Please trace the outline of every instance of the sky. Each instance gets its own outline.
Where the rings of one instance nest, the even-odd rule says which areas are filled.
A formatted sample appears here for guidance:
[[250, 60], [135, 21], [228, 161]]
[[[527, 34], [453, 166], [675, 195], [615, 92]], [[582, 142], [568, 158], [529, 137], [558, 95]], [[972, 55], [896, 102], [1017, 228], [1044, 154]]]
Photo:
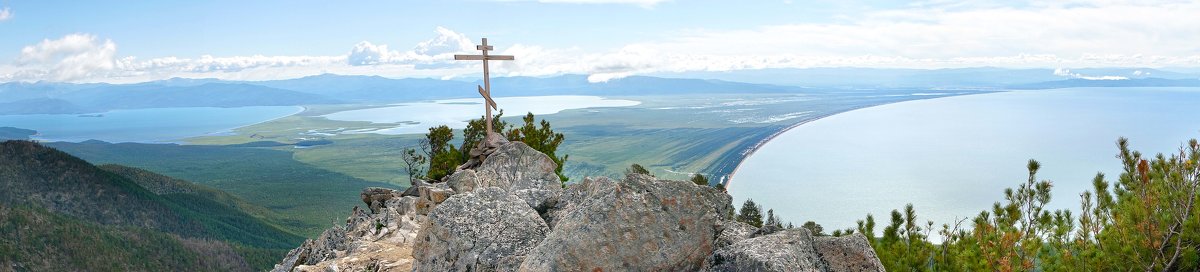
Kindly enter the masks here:
[[699, 71], [730, 71], [771, 68], [854, 67], [931, 69], [973, 67], [1044, 68], [1131, 67], [1200, 67], [1200, 1], [1127, 1], [1123, 0], [1065, 1], [839, 1], [541, 0], [347, 1], [106, 1], [0, 0], [0, 82], [25, 81], [138, 83], [175, 77], [244, 80], [286, 79], [320, 74], [375, 75], [393, 78], [422, 77], [445, 79], [479, 75], [479, 62], [453, 61], [453, 54], [479, 53], [473, 47], [485, 36], [500, 54], [516, 55], [516, 60], [493, 65], [493, 76], [547, 76], [584, 73], [594, 82], [641, 74]]

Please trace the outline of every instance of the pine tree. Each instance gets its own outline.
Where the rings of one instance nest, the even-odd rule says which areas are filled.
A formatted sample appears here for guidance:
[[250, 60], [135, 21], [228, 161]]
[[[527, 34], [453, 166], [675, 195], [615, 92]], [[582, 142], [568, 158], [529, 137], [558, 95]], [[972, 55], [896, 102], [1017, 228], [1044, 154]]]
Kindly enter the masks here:
[[741, 222], [757, 227], [762, 227], [763, 225], [762, 208], [760, 207], [750, 199], [747, 199], [741, 208], [737, 217], [737, 221]]
[[692, 182], [698, 185], [707, 186], [709, 185], [709, 181], [708, 178], [701, 174], [694, 174], [691, 178]]

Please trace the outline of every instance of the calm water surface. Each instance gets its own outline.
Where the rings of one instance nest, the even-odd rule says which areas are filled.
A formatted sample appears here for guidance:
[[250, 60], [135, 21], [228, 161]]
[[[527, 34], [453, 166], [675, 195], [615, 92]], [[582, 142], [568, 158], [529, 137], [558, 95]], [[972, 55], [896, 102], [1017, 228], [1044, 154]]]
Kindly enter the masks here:
[[[322, 116], [332, 120], [353, 121], [368, 121], [376, 123], [399, 123], [395, 127], [381, 130], [355, 131], [362, 133], [397, 134], [426, 133], [429, 127], [444, 125], [457, 129], [466, 128], [467, 120], [476, 119], [483, 115], [483, 98], [473, 98], [471, 99], [453, 99], [428, 102], [402, 103], [387, 107], [344, 111]], [[603, 107], [622, 107], [639, 105], [639, 101], [611, 99], [594, 96], [534, 96], [532, 97], [503, 97], [493, 98], [499, 108], [503, 109], [507, 116], [521, 116], [530, 111], [536, 115], [553, 114], [564, 110]]]
[[226, 132], [235, 128], [291, 115], [302, 111], [303, 107], [293, 106], [258, 106], [254, 107], [223, 108], [203, 107], [118, 110], [100, 113], [100, 117], [87, 117], [94, 115], [61, 114], [0, 115], [0, 127], [14, 127], [37, 130], [39, 134], [33, 138], [45, 141], [70, 141], [74, 142], [92, 139], [110, 142], [169, 142], [185, 138]]
[[1027, 178], [1026, 163], [1031, 157], [1043, 163], [1038, 179], [1050, 179], [1054, 184], [1051, 208], [1071, 208], [1078, 215], [1079, 193], [1091, 188], [1090, 181], [1098, 171], [1106, 173], [1111, 183], [1120, 171], [1115, 142], [1118, 137], [1129, 137], [1133, 148], [1151, 154], [1174, 151], [1189, 138], [1200, 138], [1200, 88], [1076, 88], [1072, 89], [1021, 91], [952, 97], [896, 103], [843, 113], [802, 125], [775, 138], [745, 160], [732, 178], [730, 190], [738, 207], [748, 197], [798, 225], [811, 220], [820, 223], [829, 231], [851, 227], [868, 213], [874, 214], [879, 225], [886, 224], [889, 212], [913, 202], [921, 223], [932, 219], [936, 226], [974, 215], [1003, 199], [1003, 189], [1016, 186]]

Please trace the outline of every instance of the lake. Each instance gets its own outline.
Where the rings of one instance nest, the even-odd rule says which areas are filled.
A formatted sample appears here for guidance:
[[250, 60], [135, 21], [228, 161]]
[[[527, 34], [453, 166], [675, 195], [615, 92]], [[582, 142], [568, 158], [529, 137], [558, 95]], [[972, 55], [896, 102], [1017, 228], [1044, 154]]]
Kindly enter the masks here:
[[[350, 121], [367, 121], [377, 123], [396, 123], [396, 127], [380, 130], [349, 131], [354, 133], [403, 134], [426, 133], [429, 127], [445, 125], [455, 129], [465, 128], [468, 120], [475, 119], [483, 115], [483, 98], [473, 98], [471, 99], [454, 99], [409, 103], [401, 103], [386, 107], [352, 110], [323, 115], [323, 117], [333, 120]], [[538, 115], [553, 114], [564, 110], [589, 108], [634, 106], [641, 103], [637, 101], [604, 98], [595, 96], [576, 96], [565, 95], [561, 96], [507, 97], [493, 98], [499, 108], [505, 110], [506, 116], [524, 116], [528, 111]]]
[[1128, 137], [1132, 148], [1150, 154], [1175, 151], [1190, 138], [1200, 138], [1200, 88], [1073, 88], [1068, 89], [1018, 91], [960, 96], [902, 102], [852, 111], [813, 121], [779, 135], [743, 161], [731, 180], [729, 189], [738, 208], [747, 197], [797, 225], [810, 220], [821, 224], [827, 232], [852, 227], [869, 213], [876, 215], [877, 231], [887, 224], [890, 211], [913, 202], [920, 222], [933, 219], [936, 227], [966, 217], [973, 217], [1003, 198], [1003, 190], [1024, 182], [1028, 176], [1025, 166], [1029, 159], [1037, 159], [1042, 165], [1038, 178], [1053, 181], [1051, 209], [1071, 208], [1078, 215], [1080, 193], [1091, 188], [1091, 180], [1099, 170], [1112, 183], [1121, 169], [1115, 142], [1118, 137]]
[[67, 141], [76, 142], [92, 139], [110, 142], [133, 142], [154, 143], [171, 142], [181, 139], [198, 136], [225, 133], [235, 128], [262, 122], [295, 114], [303, 110], [301, 106], [257, 106], [255, 107], [220, 108], [209, 107], [163, 108], [116, 110], [95, 114], [42, 114], [20, 115], [0, 115], [0, 127], [6, 126], [37, 130], [39, 134], [33, 138], [44, 141]]

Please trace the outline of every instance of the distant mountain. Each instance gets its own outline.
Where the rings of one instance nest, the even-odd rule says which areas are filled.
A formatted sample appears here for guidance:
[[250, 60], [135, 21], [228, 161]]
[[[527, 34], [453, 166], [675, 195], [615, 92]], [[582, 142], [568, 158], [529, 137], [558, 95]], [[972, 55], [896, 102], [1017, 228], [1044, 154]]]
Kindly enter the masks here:
[[45, 113], [66, 114], [87, 113], [96, 111], [84, 107], [63, 99], [43, 98], [35, 98], [20, 100], [9, 102], [0, 103], [0, 115], [27, 114], [40, 114]]
[[[1048, 82], [1076, 79], [1103, 78], [1183, 80], [1200, 78], [1200, 74], [1143, 68], [1027, 69], [983, 68], [922, 69], [842, 68], [769, 69], [714, 72], [657, 73], [650, 76], [633, 76], [601, 82], [589, 82], [586, 75], [564, 75], [549, 77], [500, 77], [491, 79], [496, 96], [585, 95], [617, 96], [713, 93], [768, 93], [832, 91], [850, 89], [1002, 89], [1014, 86], [1034, 86]], [[82, 113], [121, 109], [172, 107], [225, 107], [303, 105], [354, 103], [378, 104], [427, 100], [478, 97], [475, 85], [482, 85], [481, 81], [444, 80], [425, 78], [387, 78], [376, 76], [359, 76], [324, 74], [293, 79], [262, 81], [228, 81], [216, 79], [192, 79], [178, 78], [134, 84], [109, 84], [27, 83], [15, 82], [0, 84], [0, 114], [63, 113]]]
[[[505, 77], [493, 78], [491, 83], [497, 97], [504, 96], [577, 95], [655, 95], [697, 93], [771, 93], [804, 91], [804, 88], [730, 82], [714, 80], [663, 78], [640, 76], [630, 77], [595, 83], [588, 82], [586, 75], [564, 75], [552, 77]], [[390, 79], [376, 76], [347, 76], [326, 74], [295, 79], [244, 83], [322, 95], [350, 101], [379, 103], [439, 99], [478, 97], [475, 85], [483, 85], [482, 81], [471, 82], [452, 80], [439, 80], [423, 78]]]
[[280, 89], [244, 83], [219, 83], [206, 80], [189, 81], [185, 83], [180, 80], [121, 85], [105, 84], [82, 84], [78, 85], [55, 83], [7, 83], [0, 86], [0, 97], [5, 97], [0, 103], [0, 114], [67, 114], [100, 112], [116, 109], [129, 109], [175, 107], [232, 107], [255, 106], [278, 106], [343, 103], [342, 101], [315, 94]]
[[[52, 213], [71, 224], [104, 226], [95, 235], [106, 237], [106, 241], [121, 243], [121, 239], [132, 239], [123, 243], [136, 245], [142, 242], [122, 232], [171, 234], [161, 237], [175, 237], [175, 244], [211, 243], [205, 248], [236, 248], [236, 254], [248, 265], [263, 269], [287, 248], [303, 239], [251, 215], [264, 211], [223, 192], [139, 169], [114, 165], [97, 167], [66, 153], [28, 141], [5, 141], [0, 144], [0, 199], [0, 207], [19, 207], [15, 212], [21, 214]], [[22, 247], [37, 247], [37, 243], [22, 239], [47, 239], [60, 242], [42, 245], [47, 249], [62, 247], [66, 244], [88, 243], [62, 233], [45, 232], [49, 237], [18, 236], [15, 240], [4, 239], [0, 244], [18, 244]], [[189, 251], [157, 252], [147, 258], [183, 258], [154, 260], [154, 264], [170, 263], [186, 259], [227, 258], [229, 254], [222, 253], [211, 256]], [[54, 268], [37, 266], [42, 260], [22, 259], [20, 255], [10, 262], [35, 265], [29, 269]], [[68, 254], [55, 255], [50, 251], [50, 256], [89, 258], [111, 252], [89, 252], [79, 256]], [[0, 225], [14, 224], [18, 218], [4, 217]], [[91, 267], [76, 267], [68, 270], [91, 270]], [[156, 248], [168, 245], [154, 244], [148, 246]], [[144, 249], [122, 248], [134, 252]]]
[[320, 95], [355, 102], [387, 102], [408, 101], [478, 96], [471, 83], [462, 81], [427, 79], [429, 78], [415, 78], [393, 79], [376, 76], [355, 76], [324, 74], [294, 79], [266, 81], [244, 82], [243, 83]]
[[659, 73], [653, 75], [663, 77], [713, 79], [751, 83], [814, 87], [843, 88], [1001, 88], [1008, 86], [1062, 80], [1081, 77], [1122, 77], [1132, 79], [1152, 77], [1170, 79], [1200, 78], [1200, 73], [1194, 74], [1183, 73], [1146, 68], [1094, 68], [1072, 69], [1010, 69], [989, 67], [969, 68], [931, 69], [847, 68], [832, 68], [776, 69], [742, 70], [722, 72], [701, 72]]
[[28, 137], [37, 134], [37, 131], [33, 130], [17, 128], [13, 127], [0, 127], [0, 141], [7, 140], [24, 140], [31, 139]]
[[698, 94], [707, 93], [776, 93], [810, 91], [811, 89], [796, 87], [761, 84], [754, 84], [705, 79], [692, 79], [666, 78], [643, 76], [634, 76], [610, 80], [606, 82], [589, 82], [585, 75], [565, 75], [549, 78], [517, 77], [496, 78], [492, 80], [492, 87], [522, 96], [568, 94], [573, 95], [621, 95], [626, 96], [649, 95]]
[[340, 103], [340, 101], [318, 95], [242, 83], [208, 83], [194, 86], [168, 86], [153, 84], [115, 85], [84, 89], [64, 94], [58, 97], [86, 107], [101, 109], [125, 109], [175, 107], [231, 107], [254, 106], [278, 106], [312, 104], [329, 104]]
[[1043, 82], [1010, 86], [1011, 89], [1051, 89], [1062, 88], [1085, 87], [1200, 87], [1200, 79], [1174, 79], [1152, 78], [1142, 78], [1138, 79], [1114, 80], [1101, 80], [1073, 79]]

